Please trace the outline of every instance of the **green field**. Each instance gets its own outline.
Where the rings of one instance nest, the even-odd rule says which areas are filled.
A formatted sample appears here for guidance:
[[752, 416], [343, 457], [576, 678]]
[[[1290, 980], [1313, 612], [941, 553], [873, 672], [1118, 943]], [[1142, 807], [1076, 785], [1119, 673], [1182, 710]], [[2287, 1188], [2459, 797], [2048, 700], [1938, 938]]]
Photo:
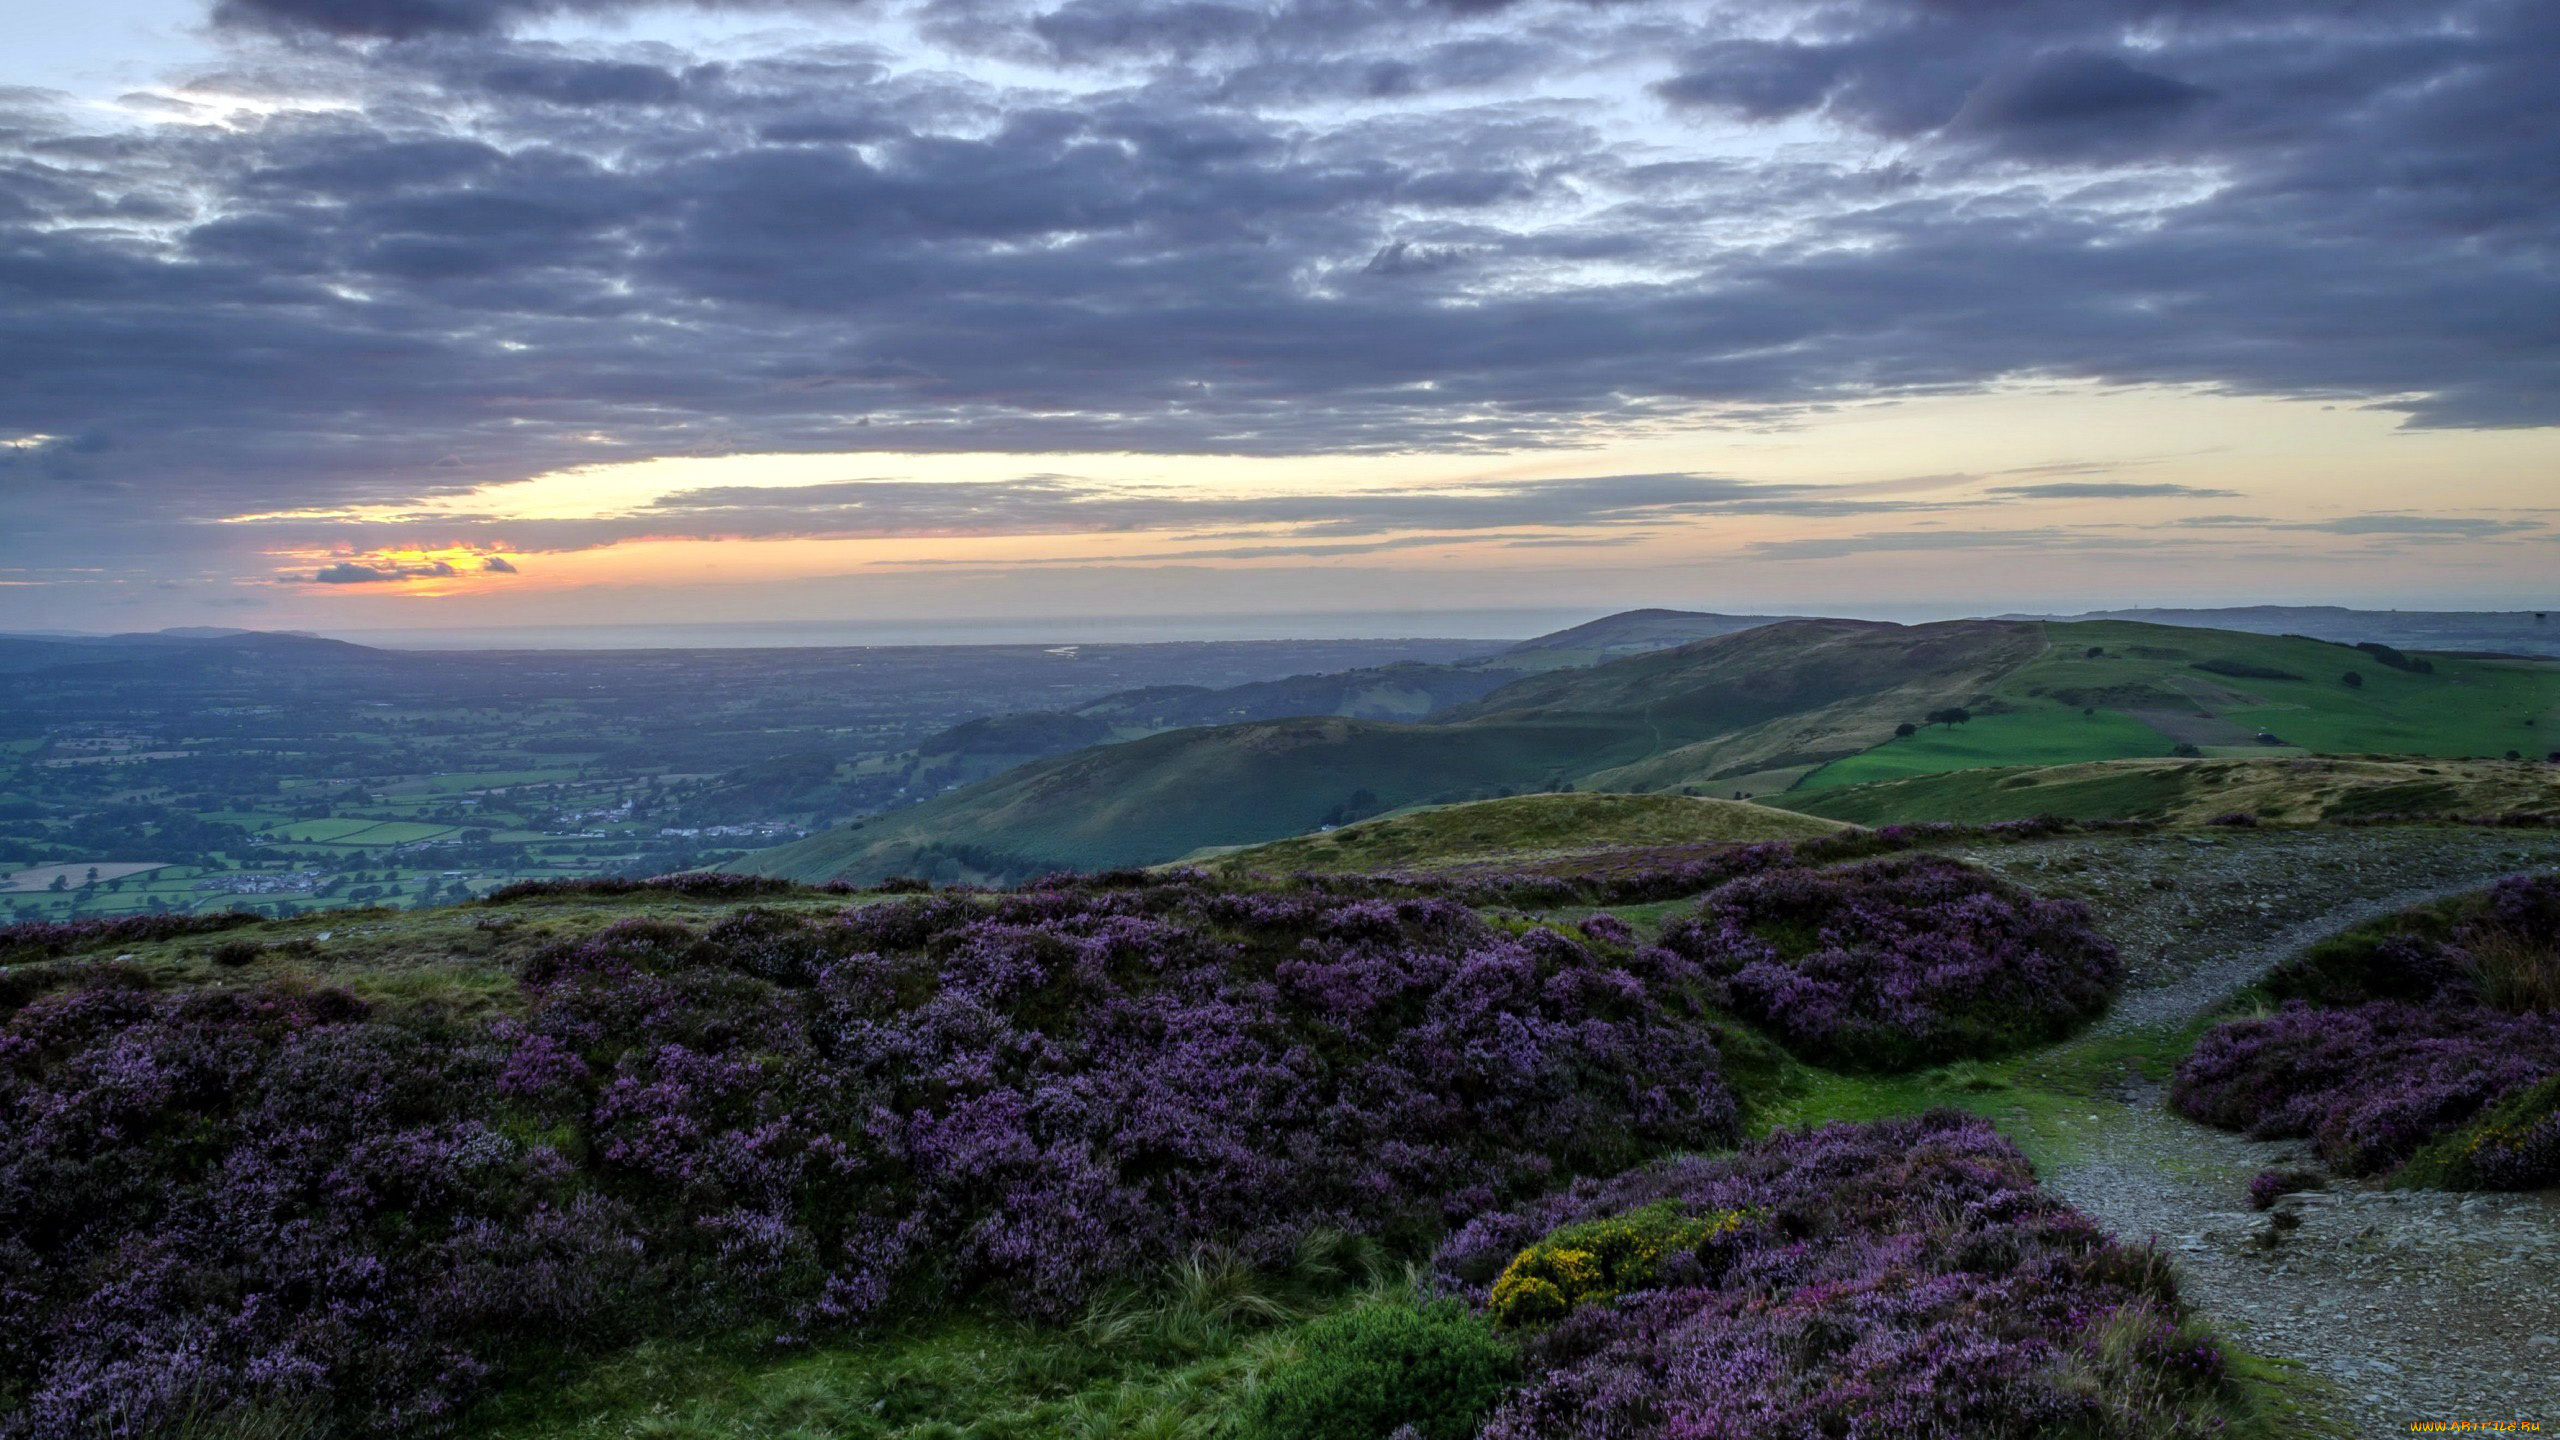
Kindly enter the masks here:
[[[1818, 768], [1795, 787], [1799, 793], [1934, 773], [1997, 766], [2041, 766], [2164, 755], [2184, 737], [2206, 755], [2240, 756], [2272, 753], [2387, 754], [2493, 758], [2512, 752], [2533, 758], [2560, 746], [2560, 664], [2432, 657], [2433, 674], [2394, 669], [2351, 647], [2311, 640], [2109, 622], [2045, 626], [2053, 644], [2045, 654], [1987, 687], [1976, 719], [1957, 727], [1934, 726]], [[2283, 743], [2259, 742], [2262, 732]]]
[[1797, 793], [1924, 774], [1991, 766], [2059, 764], [2086, 760], [2159, 756], [2170, 743], [2153, 727], [2113, 711], [2084, 712], [2048, 704], [2012, 712], [1982, 716], [1958, 726], [1934, 726], [1822, 767], [1797, 785]]

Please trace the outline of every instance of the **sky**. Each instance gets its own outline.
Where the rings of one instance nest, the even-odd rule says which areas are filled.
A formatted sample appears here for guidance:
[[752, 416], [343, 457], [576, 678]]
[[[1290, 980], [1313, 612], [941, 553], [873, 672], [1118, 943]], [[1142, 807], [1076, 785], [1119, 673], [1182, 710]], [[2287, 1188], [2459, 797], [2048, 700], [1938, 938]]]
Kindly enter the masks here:
[[376, 635], [645, 626], [973, 627], [1057, 633], [1482, 633], [1451, 616], [1579, 615], [1632, 606], [1894, 615], [2267, 602], [2458, 608], [2548, 607], [2560, 561], [2560, 5], [2531, 0], [810, 0], [95, 0], [16, 6], [0, 68], [0, 629], [123, 630], [206, 624]]

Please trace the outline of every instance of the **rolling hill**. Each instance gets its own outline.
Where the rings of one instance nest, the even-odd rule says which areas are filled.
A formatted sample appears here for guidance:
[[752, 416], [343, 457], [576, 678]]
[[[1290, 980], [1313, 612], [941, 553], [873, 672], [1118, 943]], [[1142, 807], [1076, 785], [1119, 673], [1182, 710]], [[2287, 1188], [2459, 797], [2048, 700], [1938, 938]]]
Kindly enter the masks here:
[[[872, 880], [908, 871], [940, 879], [1011, 879], [1046, 870], [1162, 862], [1210, 846], [1250, 845], [1418, 805], [1572, 789], [1762, 797], [1792, 790], [1790, 808], [1809, 809], [1811, 792], [1958, 770], [2156, 757], [2187, 745], [2201, 757], [2389, 753], [2458, 757], [2533, 753], [2560, 731], [2560, 667], [2538, 662], [2418, 657], [2313, 640], [2115, 622], [1960, 621], [1914, 626], [1851, 620], [1792, 620], [1757, 626], [1666, 650], [1525, 677], [1415, 725], [1324, 716], [1186, 729], [1040, 760], [897, 813], [747, 857], [736, 868], [805, 879]], [[1961, 709], [1964, 721], [1929, 724], [1929, 716]]]
[[1814, 838], [1846, 828], [1836, 822], [1747, 802], [1668, 794], [1563, 793], [1533, 795], [1423, 808], [1210, 857], [1221, 869], [1269, 873], [1414, 871], [1477, 864], [1550, 860], [1628, 848]]
[[1311, 673], [1226, 687], [1163, 685], [1108, 694], [1069, 710], [1032, 712], [971, 720], [924, 741], [915, 752], [919, 772], [945, 785], [979, 781], [1033, 760], [1173, 729], [1319, 716], [1415, 722], [1486, 695], [1526, 675], [1584, 667], [1774, 623], [1779, 618], [1665, 610], [1638, 610], [1604, 617], [1482, 656], [1436, 663], [1412, 661], [1342, 671]]

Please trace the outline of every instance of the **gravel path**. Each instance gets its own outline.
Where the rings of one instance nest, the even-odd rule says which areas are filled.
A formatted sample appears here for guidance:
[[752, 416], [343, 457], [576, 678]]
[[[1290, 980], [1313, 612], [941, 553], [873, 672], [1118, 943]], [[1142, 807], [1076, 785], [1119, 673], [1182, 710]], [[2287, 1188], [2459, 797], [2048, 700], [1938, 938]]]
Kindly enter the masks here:
[[[2097, 1102], [2071, 1162], [2054, 1168], [2048, 1183], [2122, 1236], [2155, 1238], [2178, 1261], [2189, 1296], [2213, 1322], [2254, 1351], [2293, 1359], [2337, 1388], [2340, 1415], [2358, 1435], [2408, 1434], [2412, 1421], [2536, 1422], [2560, 1429], [2560, 1195], [2465, 1195], [2349, 1187], [2280, 1201], [2277, 1220], [2245, 1210], [2245, 1182], [2258, 1171], [2308, 1158], [2296, 1142], [2255, 1142], [2188, 1122], [2164, 1110], [2157, 1086], [2129, 1080], [2115, 1103]], [[2186, 1022], [2302, 944], [2376, 915], [2560, 860], [2560, 837], [2539, 833], [2377, 830], [2150, 837], [2129, 845], [2079, 839], [1975, 852], [1967, 857], [2046, 891], [2087, 898], [2125, 949], [2131, 984], [2107, 1030]]]

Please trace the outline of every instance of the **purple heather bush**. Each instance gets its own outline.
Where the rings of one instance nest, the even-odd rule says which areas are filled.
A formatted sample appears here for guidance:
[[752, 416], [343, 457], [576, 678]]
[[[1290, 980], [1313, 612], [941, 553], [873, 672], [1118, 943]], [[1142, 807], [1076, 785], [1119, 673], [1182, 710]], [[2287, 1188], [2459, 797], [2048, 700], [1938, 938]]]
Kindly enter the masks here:
[[32, 921], [0, 926], [0, 965], [23, 963], [114, 945], [143, 944], [196, 934], [210, 933], [257, 923], [261, 917], [241, 910], [197, 915], [136, 915], [88, 918], [66, 921]]
[[2041, 899], [1952, 860], [1925, 855], [1892, 857], [1837, 869], [1777, 868], [1725, 884], [1707, 895], [1696, 917], [1666, 930], [1662, 945], [1722, 988], [1724, 1001], [1806, 1059], [1847, 1069], [1890, 1070], [2009, 1051], [2060, 1036], [2103, 1011], [2121, 981], [2119, 958], [2076, 902]]
[[2026, 1161], [1984, 1121], [1942, 1110], [1916, 1119], [1781, 1133], [1726, 1160], [1684, 1159], [1576, 1187], [1526, 1207], [1477, 1219], [1442, 1246], [1433, 1264], [1439, 1290], [1485, 1307], [1497, 1276], [1543, 1238], [1617, 1217], [1671, 1210], [1717, 1220], [1659, 1257], [1651, 1280], [1520, 1335], [1528, 1380], [1490, 1415], [1481, 1440], [1520, 1440], [1565, 1434], [1670, 1440], [1782, 1436], [2165, 1437], [2218, 1432], [2229, 1385], [2222, 1350], [2187, 1322], [2168, 1269], [2152, 1252], [2122, 1248], [2065, 1203], [2040, 1190]]
[[799, 1334], [975, 1293], [1031, 1316], [1057, 1316], [1202, 1244], [1277, 1263], [1317, 1229], [1418, 1246], [1467, 1218], [1661, 1152], [1729, 1144], [1738, 1128], [1711, 1027], [1670, 955], [1534, 928], [1515, 934], [1450, 901], [1222, 891], [1189, 874], [1059, 883], [1008, 895], [913, 897], [808, 920], [739, 909], [706, 928], [630, 919], [527, 963], [518, 1004], [496, 1021], [284, 984], [175, 991], [109, 965], [47, 966], [44, 985], [0, 987], [0, 1400], [0, 1437], [137, 1436], [238, 1404], [310, 1410], [332, 1434], [393, 1435], [441, 1430], [499, 1375], [670, 1328]]
[[2170, 1089], [2170, 1104], [2193, 1119], [2263, 1138], [2309, 1138], [2324, 1161], [2348, 1175], [2385, 1175], [2427, 1153], [2421, 1177], [2434, 1183], [2523, 1190], [2560, 1183], [2560, 1123], [2550, 1105], [2520, 1101], [2560, 1076], [2560, 1014], [2547, 1007], [2552, 973], [2560, 968], [2560, 877], [2515, 875], [2461, 906], [2412, 913], [2316, 947], [2271, 973], [2263, 988], [2283, 1005], [2272, 1014], [2229, 1021], [2210, 1030], [2181, 1065]]

